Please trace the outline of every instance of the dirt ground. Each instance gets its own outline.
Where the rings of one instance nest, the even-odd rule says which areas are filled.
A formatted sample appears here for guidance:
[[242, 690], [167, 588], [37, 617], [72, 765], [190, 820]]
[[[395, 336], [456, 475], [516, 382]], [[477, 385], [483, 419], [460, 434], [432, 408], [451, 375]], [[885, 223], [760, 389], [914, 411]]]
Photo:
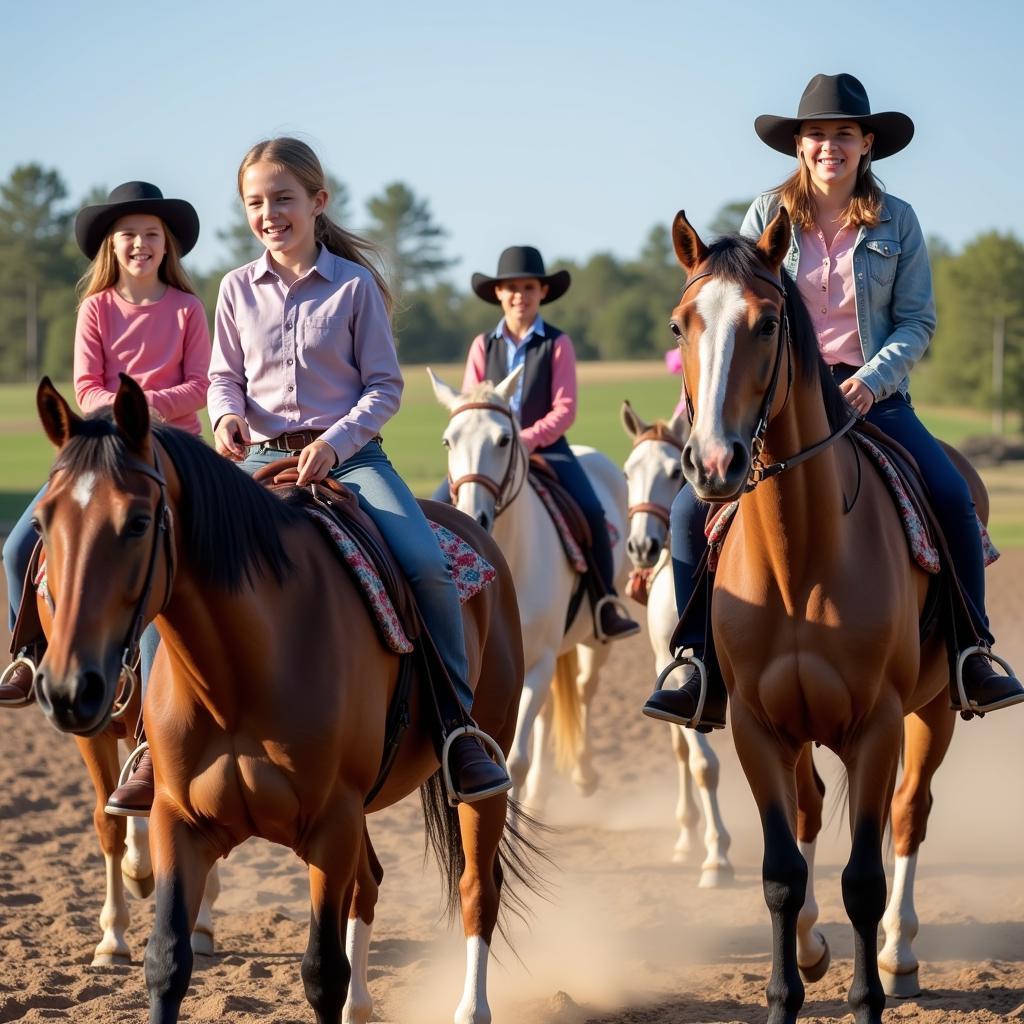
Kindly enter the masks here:
[[[715, 740], [722, 762], [721, 800], [736, 871], [735, 885], [721, 890], [698, 890], [698, 864], [672, 865], [676, 771], [667, 728], [638, 714], [653, 677], [648, 641], [640, 637], [616, 647], [595, 706], [595, 729], [601, 786], [588, 800], [560, 781], [550, 808], [550, 899], [533, 901], [530, 925], [513, 927], [514, 952], [497, 942], [489, 989], [495, 1022], [523, 1024], [762, 1022], [771, 935], [760, 884], [761, 841], [754, 806], [726, 734]], [[103, 890], [103, 864], [91, 825], [92, 790], [74, 746], [34, 709], [0, 712], [0, 1021], [138, 1022], [147, 1019], [142, 967], [91, 968]], [[935, 806], [918, 873], [919, 954], [925, 995], [907, 1002], [890, 1002], [886, 1020], [985, 1022], [1024, 1018], [1024, 711], [1018, 708], [959, 726], [950, 755], [935, 784]], [[309, 921], [304, 866], [288, 851], [250, 840], [222, 865], [223, 891], [216, 910], [217, 955], [197, 958], [182, 1020], [274, 1024], [313, 1021], [298, 972]], [[439, 887], [433, 865], [424, 866], [421, 816], [416, 798], [372, 818], [369, 827], [386, 872], [370, 957], [370, 982], [379, 1021], [421, 1024], [450, 1021], [461, 992], [464, 960], [462, 933], [439, 920]], [[832, 1023], [848, 1017], [845, 1000], [851, 977], [852, 935], [842, 907], [839, 877], [848, 852], [845, 822], [835, 813], [819, 844], [817, 879], [822, 928], [833, 948], [834, 963], [823, 981], [808, 989], [802, 1020]], [[1004, 655], [1024, 668], [1024, 551], [1010, 552], [988, 572], [994, 625]], [[152, 919], [152, 902], [132, 901], [131, 953], [140, 961]], [[836, 779], [836, 761], [819, 758], [828, 782]]]

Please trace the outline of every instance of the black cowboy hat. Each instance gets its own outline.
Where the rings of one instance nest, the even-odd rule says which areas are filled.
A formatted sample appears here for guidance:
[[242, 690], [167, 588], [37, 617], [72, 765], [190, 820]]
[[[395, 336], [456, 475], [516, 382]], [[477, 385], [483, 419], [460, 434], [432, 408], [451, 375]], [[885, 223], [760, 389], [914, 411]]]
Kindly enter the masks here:
[[875, 134], [870, 157], [876, 160], [892, 155], [906, 147], [914, 136], [914, 124], [907, 115], [894, 111], [871, 113], [867, 94], [861, 82], [850, 74], [827, 75], [819, 74], [810, 80], [802, 95], [796, 118], [764, 114], [756, 118], [754, 124], [756, 133], [767, 145], [784, 154], [793, 155], [795, 151], [794, 136], [798, 133], [801, 122], [812, 120], [848, 120], [858, 122], [864, 131]]
[[132, 181], [121, 184], [111, 191], [105, 204], [84, 207], [77, 215], [75, 222], [75, 237], [80, 248], [90, 260], [95, 258], [110, 227], [118, 218], [131, 214], [151, 214], [159, 217], [165, 222], [179, 244], [181, 255], [187, 254], [195, 245], [199, 236], [199, 218], [191, 204], [184, 200], [164, 198], [160, 189], [148, 182]]
[[497, 284], [506, 280], [533, 278], [548, 286], [548, 291], [541, 304], [553, 302], [565, 294], [571, 283], [570, 273], [564, 269], [547, 276], [542, 256], [536, 248], [529, 246], [510, 246], [500, 254], [496, 275], [492, 277], [479, 273], [474, 273], [471, 280], [473, 291], [482, 299], [490, 304], [501, 305], [495, 293]]

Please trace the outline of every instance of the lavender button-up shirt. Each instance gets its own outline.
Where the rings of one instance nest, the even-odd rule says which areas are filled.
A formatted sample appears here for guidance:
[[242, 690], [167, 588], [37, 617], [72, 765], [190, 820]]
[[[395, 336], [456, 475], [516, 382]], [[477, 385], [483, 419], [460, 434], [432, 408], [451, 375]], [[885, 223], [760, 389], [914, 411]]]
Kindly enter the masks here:
[[266, 440], [295, 430], [320, 429], [342, 463], [378, 433], [398, 409], [404, 384], [385, 306], [373, 277], [365, 268], [322, 247], [314, 268], [290, 286], [286, 286], [267, 255], [224, 276], [217, 301], [208, 404], [212, 424], [228, 413], [245, 418], [255, 441]]

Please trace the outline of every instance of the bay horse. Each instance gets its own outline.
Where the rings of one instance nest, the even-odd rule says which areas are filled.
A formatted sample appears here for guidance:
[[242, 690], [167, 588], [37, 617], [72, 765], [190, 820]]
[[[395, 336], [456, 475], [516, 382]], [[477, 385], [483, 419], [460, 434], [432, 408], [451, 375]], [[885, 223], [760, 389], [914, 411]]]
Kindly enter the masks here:
[[[440, 859], [451, 910], [460, 900], [468, 950], [466, 986], [454, 1018], [458, 1024], [490, 1021], [486, 989], [487, 964], [505, 870], [523, 877], [525, 849], [508, 843], [505, 796], [449, 808], [419, 684], [411, 689], [410, 724], [383, 788], [365, 805], [381, 766], [388, 704], [399, 676], [399, 657], [384, 646], [358, 588], [307, 516], [263, 488], [196, 438], [170, 427], [151, 427], [144, 393], [123, 374], [110, 414], [80, 419], [46, 378], [36, 399], [43, 428], [58, 450], [48, 492], [37, 508], [56, 608], [50, 642], [36, 677], [40, 703], [58, 728], [86, 736], [107, 724], [126, 645], [139, 622], [155, 620], [162, 638], [144, 711], [157, 787], [150, 823], [156, 894], [155, 922], [144, 960], [152, 1024], [176, 1022], [193, 967], [189, 940], [212, 864], [252, 835], [292, 848], [310, 867], [311, 920], [302, 974], [307, 997], [320, 1024], [369, 1021], [372, 1010], [366, 974], [375, 902], [383, 873], [366, 832], [366, 816], [422, 786], [429, 838]], [[462, 607], [477, 721], [506, 751], [511, 743], [522, 680], [522, 645], [512, 579], [497, 547], [484, 531], [452, 508], [431, 505], [430, 516], [469, 541], [497, 571], [496, 579]]]
[[[828, 946], [812, 926], [817, 915], [810, 875], [822, 792], [810, 762], [810, 743], [825, 744], [843, 761], [848, 775], [851, 855], [842, 876], [843, 899], [854, 930], [854, 975], [848, 998], [857, 1024], [880, 1024], [886, 993], [909, 996], [918, 990], [912, 887], [917, 854], [931, 806], [930, 782], [950, 743], [955, 719], [949, 704], [949, 664], [942, 629], [920, 637], [920, 622], [930, 578], [911, 561], [899, 517], [882, 477], [842, 435], [852, 416], [819, 355], [815, 336], [795, 285], [779, 271], [792, 233], [788, 213], [781, 208], [756, 243], [733, 237], [706, 246], [681, 211], [672, 224], [673, 249], [688, 278], [670, 325], [680, 344], [692, 425], [682, 456], [683, 473], [701, 498], [718, 503], [739, 497], [738, 511], [722, 548], [714, 583], [711, 618], [715, 644], [729, 694], [735, 745], [760, 813], [764, 836], [763, 887], [773, 926], [773, 965], [767, 992], [770, 1024], [794, 1021], [805, 997], [801, 974], [814, 981], [828, 965]], [[896, 859], [894, 890], [888, 911], [881, 843], [891, 807]], [[960, 461], [981, 511], [987, 508], [979, 478]], [[887, 942], [876, 960], [876, 936], [882, 919]], [[902, 749], [904, 776], [893, 799]]]
[[[627, 484], [629, 532], [626, 547], [635, 574], [645, 581], [648, 636], [654, 655], [657, 676], [673, 662], [675, 653], [669, 645], [678, 620], [669, 547], [669, 517], [671, 505], [682, 483], [681, 455], [685, 441], [685, 417], [646, 423], [626, 400], [621, 407], [620, 420], [633, 445], [623, 468]], [[728, 856], [730, 837], [721, 815], [717, 793], [720, 770], [719, 760], [706, 734], [672, 725], [669, 730], [678, 768], [679, 790], [675, 816], [680, 830], [673, 850], [673, 862], [682, 863], [689, 859], [698, 842], [697, 828], [703, 812], [705, 826], [702, 840], [705, 852], [698, 888], [714, 888], [727, 883], [735, 873]], [[700, 797], [699, 808], [692, 795], [695, 783]]]
[[[570, 624], [565, 621], [579, 577], [565, 554], [555, 525], [542, 499], [526, 480], [528, 456], [509, 402], [524, 369], [518, 366], [501, 383], [482, 382], [470, 393], [461, 395], [428, 369], [435, 396], [450, 414], [442, 440], [448, 452], [448, 470], [457, 508], [487, 527], [502, 551], [513, 576], [523, 630], [526, 671], [514, 742], [508, 765], [517, 800], [534, 813], [541, 811], [546, 796], [545, 749], [550, 736], [560, 768], [571, 768], [573, 781], [584, 796], [594, 793], [598, 783], [590, 735], [590, 707], [598, 687], [600, 669], [608, 657], [608, 645], [596, 639], [589, 601], [584, 597]], [[626, 490], [620, 469], [606, 456], [592, 448], [572, 446], [619, 538], [612, 548], [616, 582], [620, 594], [625, 581], [625, 524]]]

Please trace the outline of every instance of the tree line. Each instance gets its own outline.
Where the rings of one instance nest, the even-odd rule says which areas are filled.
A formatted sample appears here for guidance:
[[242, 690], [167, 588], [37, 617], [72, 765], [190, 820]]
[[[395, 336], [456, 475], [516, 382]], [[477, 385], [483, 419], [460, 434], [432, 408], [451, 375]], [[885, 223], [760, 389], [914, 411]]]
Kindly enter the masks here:
[[[74, 287], [87, 266], [72, 237], [73, 216], [80, 206], [104, 202], [109, 189], [99, 186], [73, 202], [59, 171], [32, 162], [16, 167], [0, 186], [0, 381], [36, 380], [43, 372], [60, 379], [70, 377], [77, 301]], [[940, 239], [929, 238], [939, 324], [928, 358], [934, 360], [936, 380], [949, 400], [988, 409], [997, 407], [1024, 412], [1024, 246], [1013, 234], [990, 231], [978, 235], [956, 253]], [[355, 213], [345, 184], [330, 178], [330, 217], [377, 243], [383, 255], [384, 269], [396, 294], [395, 332], [403, 362], [462, 360], [473, 335], [494, 325], [498, 314], [449, 277], [455, 259], [446, 251], [447, 231], [435, 221], [428, 202], [403, 182], [393, 182], [367, 201], [361, 215]], [[551, 269], [566, 268], [573, 274], [573, 287], [551, 312], [553, 321], [572, 336], [581, 359], [660, 359], [671, 344], [666, 321], [680, 291], [683, 277], [673, 255], [667, 225], [654, 225], [634, 259], [598, 252], [585, 261], [556, 259]], [[228, 226], [217, 231], [226, 263], [205, 273], [191, 273], [211, 319], [223, 273], [258, 256], [262, 250], [238, 204]], [[709, 228], [712, 235], [736, 231], [749, 202], [737, 201], [723, 206]]]

